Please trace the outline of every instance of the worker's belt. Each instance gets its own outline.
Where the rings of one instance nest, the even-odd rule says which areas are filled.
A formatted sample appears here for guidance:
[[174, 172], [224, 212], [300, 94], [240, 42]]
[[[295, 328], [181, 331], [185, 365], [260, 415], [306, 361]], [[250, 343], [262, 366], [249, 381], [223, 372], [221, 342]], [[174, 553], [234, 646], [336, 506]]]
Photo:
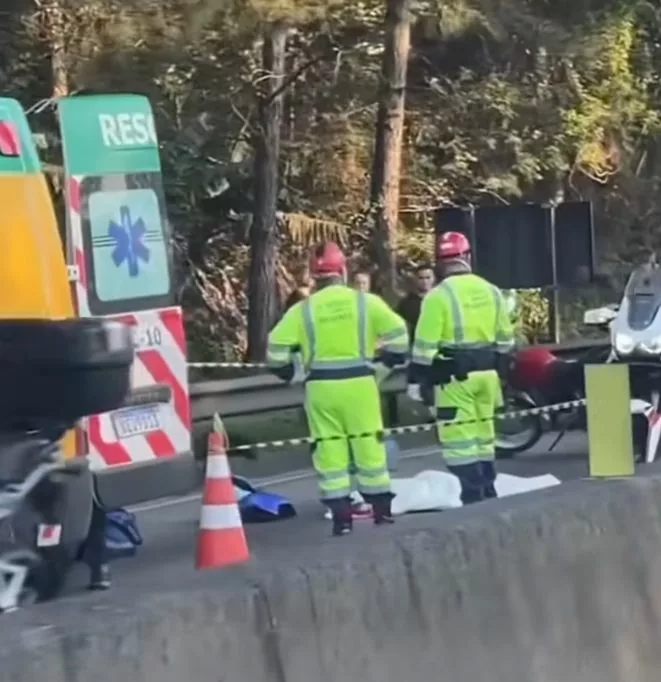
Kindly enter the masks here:
[[343, 368], [319, 368], [310, 370], [308, 375], [306, 381], [335, 380], [349, 379], [370, 376], [374, 376], [374, 369], [368, 365]]
[[504, 353], [494, 348], [485, 348], [483, 349], [455, 349], [443, 350], [443, 356], [435, 358], [432, 364], [431, 372], [433, 383], [437, 385], [447, 384], [453, 378], [460, 381], [465, 380], [471, 372], [484, 371], [496, 371], [502, 376], [506, 374], [510, 364], [510, 353]]

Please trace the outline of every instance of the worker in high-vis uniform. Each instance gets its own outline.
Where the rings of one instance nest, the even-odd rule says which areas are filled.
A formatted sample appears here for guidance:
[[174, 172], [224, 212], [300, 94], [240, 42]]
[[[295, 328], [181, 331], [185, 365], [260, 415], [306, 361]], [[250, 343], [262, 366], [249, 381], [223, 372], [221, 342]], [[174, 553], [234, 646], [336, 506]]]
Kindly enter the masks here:
[[271, 331], [268, 342], [267, 362], [271, 370], [284, 381], [291, 381], [295, 372], [293, 357], [301, 353], [305, 374], [305, 409], [310, 432], [313, 439], [313, 463], [318, 476], [322, 501], [332, 510], [334, 536], [349, 534], [352, 529], [350, 450], [356, 467], [357, 490], [372, 507], [375, 525], [392, 523], [391, 504], [392, 496], [384, 440], [379, 388], [376, 379], [375, 355], [378, 347], [379, 362], [390, 368], [405, 364], [410, 350], [406, 323], [378, 296], [348, 287], [346, 283], [346, 259], [338, 244], [327, 242], [316, 248], [311, 259], [311, 271], [316, 283], [315, 292], [308, 298], [294, 305]]
[[495, 488], [495, 413], [503, 401], [498, 370], [505, 367], [514, 339], [505, 298], [498, 288], [472, 272], [470, 244], [465, 235], [449, 231], [439, 238], [437, 246], [437, 264], [440, 283], [425, 296], [415, 331], [409, 378], [409, 396], [420, 401], [433, 385], [439, 438], [447, 467], [461, 482], [461, 502], [469, 504], [497, 496]]

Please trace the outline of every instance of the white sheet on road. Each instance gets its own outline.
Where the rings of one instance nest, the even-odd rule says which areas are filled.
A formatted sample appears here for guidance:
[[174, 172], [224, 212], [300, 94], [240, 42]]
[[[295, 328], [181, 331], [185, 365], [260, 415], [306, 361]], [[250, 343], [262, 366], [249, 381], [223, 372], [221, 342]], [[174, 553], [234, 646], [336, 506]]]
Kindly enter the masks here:
[[[425, 470], [411, 478], [392, 478], [392, 487], [395, 497], [392, 504], [393, 515], [401, 515], [414, 512], [442, 510], [461, 507], [459, 479], [446, 471], [432, 470]], [[535, 477], [523, 477], [505, 474], [498, 474], [495, 485], [498, 495], [502, 497], [538, 490], [554, 486], [562, 483], [559, 479], [550, 474]], [[352, 497], [358, 501], [363, 501], [358, 493], [354, 493]]]

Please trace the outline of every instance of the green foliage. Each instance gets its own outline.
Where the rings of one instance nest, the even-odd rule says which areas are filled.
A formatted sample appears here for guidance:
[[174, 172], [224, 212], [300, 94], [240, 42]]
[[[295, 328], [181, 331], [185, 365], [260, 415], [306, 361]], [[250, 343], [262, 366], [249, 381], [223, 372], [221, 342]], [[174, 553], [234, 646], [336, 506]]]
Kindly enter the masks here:
[[[290, 78], [286, 89], [279, 203], [281, 244], [279, 284], [283, 298], [295, 284], [293, 273], [311, 240], [325, 234], [342, 240], [363, 259], [371, 217], [366, 211], [383, 43], [384, 0], [149, 0], [91, 0], [85, 3], [69, 0], [12, 0], [0, 39], [0, 83], [5, 94], [18, 97], [26, 106], [51, 95], [53, 78], [47, 56], [64, 44], [66, 78], [71, 86], [142, 92], [150, 97], [156, 112], [170, 214], [172, 219], [193, 354], [206, 358], [240, 356], [245, 346], [247, 238], [254, 198], [252, 143], [256, 132], [256, 89], [267, 75], [261, 69], [260, 36], [266, 25], [279, 20], [291, 26], [287, 62]], [[661, 247], [661, 40], [661, 10], [658, 3], [615, 0], [421, 0], [416, 3], [407, 99], [399, 262], [403, 268], [431, 256], [434, 210], [440, 206], [588, 198], [594, 202], [602, 263], [614, 274], [649, 248]], [[548, 312], [538, 295], [523, 295], [524, 335], [535, 339], [546, 329]], [[66, 31], [58, 36], [44, 9], [56, 3], [67, 11]], [[35, 116], [32, 125], [53, 134], [54, 122]]]
[[575, 157], [576, 168], [598, 182], [605, 182], [621, 169], [622, 157], [634, 153], [640, 137], [659, 131], [661, 119], [650, 94], [649, 87], [655, 76], [650, 73], [637, 73], [633, 59], [639, 30], [632, 16], [628, 15], [609, 21], [597, 35], [584, 57], [590, 61], [590, 66], [583, 78], [574, 73], [574, 82], [577, 98], [575, 105], [567, 110], [564, 115], [568, 141], [577, 149]]
[[550, 326], [550, 312], [549, 299], [543, 292], [536, 290], [526, 290], [517, 292], [517, 313], [520, 334], [527, 343], [537, 343], [548, 338]]

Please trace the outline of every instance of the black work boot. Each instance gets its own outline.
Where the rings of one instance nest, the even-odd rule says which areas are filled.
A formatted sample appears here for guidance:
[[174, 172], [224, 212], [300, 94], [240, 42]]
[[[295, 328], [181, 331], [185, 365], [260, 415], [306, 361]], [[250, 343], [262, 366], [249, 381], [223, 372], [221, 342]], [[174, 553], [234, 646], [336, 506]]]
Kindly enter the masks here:
[[388, 493], [387, 494], [375, 495], [370, 497], [370, 501], [373, 509], [374, 525], [389, 525], [394, 523], [395, 521], [391, 510], [392, 494]]
[[347, 535], [351, 533], [353, 529], [352, 509], [351, 500], [348, 498], [337, 500], [330, 500], [327, 503], [332, 513], [332, 521], [333, 523], [332, 534], [337, 537]]
[[348, 535], [352, 533], [353, 529], [353, 524], [352, 520], [340, 519], [333, 517], [333, 530], [332, 532], [333, 536], [338, 537]]
[[99, 564], [99, 565], [91, 567], [90, 572], [91, 572], [90, 581], [88, 589], [94, 591], [108, 590], [111, 586], [111, 582], [110, 569], [108, 564]]

